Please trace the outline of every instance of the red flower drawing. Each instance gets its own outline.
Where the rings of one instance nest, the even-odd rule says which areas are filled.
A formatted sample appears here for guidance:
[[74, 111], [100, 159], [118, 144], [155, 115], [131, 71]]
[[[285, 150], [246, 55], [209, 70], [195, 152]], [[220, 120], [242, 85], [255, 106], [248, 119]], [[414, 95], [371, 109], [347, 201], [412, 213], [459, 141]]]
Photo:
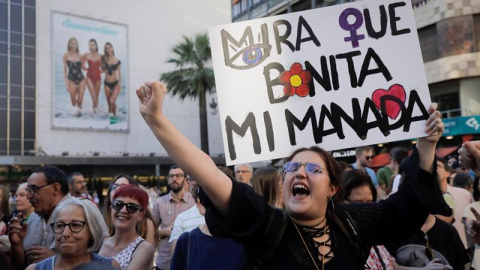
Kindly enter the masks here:
[[299, 96], [304, 97], [308, 95], [310, 90], [308, 84], [311, 79], [311, 75], [309, 71], [303, 69], [301, 63], [294, 63], [289, 70], [285, 71], [280, 74], [280, 81], [284, 86], [284, 91], [285, 95], [292, 96], [296, 94]]

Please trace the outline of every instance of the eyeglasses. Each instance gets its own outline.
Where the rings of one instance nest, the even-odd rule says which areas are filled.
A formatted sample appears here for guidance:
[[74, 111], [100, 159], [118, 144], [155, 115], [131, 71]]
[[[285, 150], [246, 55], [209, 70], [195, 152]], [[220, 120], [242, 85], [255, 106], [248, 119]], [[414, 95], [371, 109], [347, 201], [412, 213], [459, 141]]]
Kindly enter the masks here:
[[83, 221], [74, 221], [70, 223], [59, 222], [55, 222], [50, 224], [51, 227], [53, 232], [59, 234], [63, 233], [66, 227], [68, 226], [71, 232], [76, 233], [77, 233], [81, 232], [84, 228], [85, 224], [87, 224], [87, 222]]
[[129, 185], [127, 184], [123, 184], [117, 185], [119, 184], [114, 184], [111, 186], [111, 190], [114, 191], [120, 187], [122, 186]]
[[237, 174], [243, 173], [241, 174], [243, 174], [251, 172], [248, 170], [238, 170], [234, 172]]
[[114, 200], [112, 204], [112, 208], [117, 211], [120, 211], [125, 205], [128, 212], [133, 214], [134, 213], [138, 211], [143, 209], [141, 206], [134, 203], [125, 203], [122, 201], [118, 200]]
[[310, 162], [306, 163], [302, 162], [288, 161], [283, 166], [283, 171], [287, 173], [293, 173], [298, 171], [301, 168], [302, 164], [305, 168], [306, 173], [311, 174], [320, 174], [324, 173], [328, 175], [330, 175], [328, 173], [320, 164], [316, 163], [312, 163]]
[[372, 155], [368, 156], [366, 156], [364, 157], [368, 160], [373, 159], [374, 156]]
[[55, 183], [50, 183], [45, 185], [39, 186], [27, 186], [26, 189], [27, 193], [31, 194], [35, 194], [41, 189], [47, 186], [54, 184]]
[[180, 174], [181, 173], [177, 174], [170, 174], [169, 173], [168, 178], [172, 179], [175, 178], [183, 178], [184, 176], [184, 174]]

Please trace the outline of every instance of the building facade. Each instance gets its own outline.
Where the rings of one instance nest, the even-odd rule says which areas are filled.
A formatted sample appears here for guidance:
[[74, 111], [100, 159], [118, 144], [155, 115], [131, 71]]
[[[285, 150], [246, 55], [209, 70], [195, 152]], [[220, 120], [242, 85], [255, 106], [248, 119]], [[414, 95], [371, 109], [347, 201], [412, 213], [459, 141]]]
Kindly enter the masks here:
[[[167, 63], [174, 45], [182, 41], [183, 37], [206, 33], [209, 26], [228, 23], [231, 17], [229, 3], [222, 0], [192, 1], [188, 4], [175, 1], [119, 0], [88, 1], [58, 0], [41, 1], [29, 0], [0, 0], [0, 181], [17, 182], [24, 179], [30, 170], [41, 165], [57, 165], [67, 172], [80, 171], [90, 179], [108, 179], [121, 172], [139, 176], [139, 179], [158, 180], [160, 175], [165, 175], [172, 161], [141, 118], [135, 90], [146, 81], [159, 79], [162, 73], [174, 70], [175, 66]], [[77, 40], [78, 52], [82, 57], [89, 51], [90, 41], [94, 39], [100, 54], [104, 54], [108, 42], [119, 61], [118, 72], [119, 87], [116, 115], [109, 114], [105, 76], [112, 71], [106, 69], [100, 76], [101, 83], [97, 110], [93, 109], [93, 95], [87, 84], [83, 85], [83, 108], [74, 112], [68, 83], [74, 82], [79, 93], [82, 86], [82, 82], [77, 83], [70, 73], [71, 67], [64, 58], [70, 48], [72, 39]], [[179, 130], [200, 147], [200, 130], [198, 100], [170, 98], [165, 103], [165, 109]], [[222, 142], [215, 95], [206, 97], [211, 104], [208, 113], [210, 155], [220, 164], [224, 164]], [[81, 73], [86, 78], [88, 74], [86, 63]]]
[[36, 47], [36, 29], [35, 18], [36, 12], [34, 0], [26, 1], [0, 1], [0, 128], [0, 156], [19, 155], [35, 149], [35, 104], [36, 100], [35, 93], [36, 80], [35, 73], [36, 59], [35, 55]]
[[458, 138], [451, 143], [456, 144], [479, 136], [480, 128], [477, 122], [480, 122], [480, 13], [480, 0], [460, 1], [449, 0], [443, 1], [430, 1], [414, 1], [414, 9], [427, 77], [429, 84], [432, 101], [437, 102], [445, 118], [446, 131], [444, 135], [448, 138]]
[[[424, 63], [432, 101], [438, 103], [446, 127], [444, 137], [440, 142], [441, 147], [452, 149], [449, 154], [454, 154], [455, 148], [451, 146], [460, 146], [463, 141], [480, 138], [480, 66], [480, 0], [467, 0], [463, 1], [447, 0], [443, 1], [427, 0], [412, 0], [412, 6], [415, 16]], [[234, 0], [232, 4], [232, 21], [234, 22], [270, 16], [354, 1], [330, 0]], [[380, 144], [377, 148], [378, 152], [389, 145]], [[354, 160], [354, 156], [346, 155], [344, 150], [338, 156], [347, 156]], [[415, 142], [407, 141], [399, 143], [406, 146]]]

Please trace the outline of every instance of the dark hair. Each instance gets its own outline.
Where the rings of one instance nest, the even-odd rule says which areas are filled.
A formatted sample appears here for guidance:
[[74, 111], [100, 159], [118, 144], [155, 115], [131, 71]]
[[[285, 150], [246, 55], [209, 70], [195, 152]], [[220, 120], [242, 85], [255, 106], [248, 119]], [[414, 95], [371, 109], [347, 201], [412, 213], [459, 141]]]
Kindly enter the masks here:
[[220, 171], [221, 171], [225, 174], [230, 178], [234, 178], [234, 174], [232, 170], [229, 167], [225, 166], [217, 166]]
[[377, 193], [375, 188], [371, 179], [367, 173], [357, 169], [346, 171], [346, 172], [342, 174], [342, 178], [344, 186], [344, 200], [349, 201], [349, 197], [352, 191], [357, 188], [364, 186], [368, 186], [371, 190], [372, 194], [372, 200], [374, 203], [377, 199]]
[[473, 182], [473, 197], [475, 201], [479, 201], [480, 199], [480, 189], [479, 191], [478, 187], [480, 180], [480, 178], [476, 176]]
[[89, 44], [91, 42], [95, 43], [96, 47], [96, 52], [98, 52], [98, 45], [95, 39], [93, 39], [93, 38], [89, 40]]
[[180, 167], [177, 165], [175, 164], [171, 166], [169, 170], [169, 171], [171, 170], [178, 169], [182, 170], [182, 171], [184, 175], [185, 180], [189, 180], [190, 176], [189, 178], [189, 175], [186, 174], [185, 170], [184, 170]]
[[405, 148], [396, 146], [397, 147], [393, 147], [390, 151], [390, 158], [396, 162], [397, 164], [401, 164], [404, 159], [408, 157], [408, 152]]
[[195, 202], [197, 202], [198, 199], [199, 201], [199, 197], [200, 185], [199, 187], [198, 183], [195, 182], [190, 184], [191, 190], [190, 192]]
[[456, 174], [453, 180], [453, 184], [454, 186], [466, 189], [471, 185], [472, 185], [473, 181], [469, 174], [461, 172]]
[[169, 170], [170, 172], [170, 170], [179, 169], [183, 171], [185, 178], [188, 178], [188, 176], [183, 168], [179, 167], [179, 166], [175, 164], [171, 166]]
[[134, 181], [133, 177], [127, 174], [126, 174], [120, 173], [122, 174], [118, 174], [114, 176], [114, 179], [110, 187], [114, 185], [113, 184], [119, 179], [122, 178], [126, 178], [128, 180], [129, 184], [137, 185], [138, 187], [139, 183], [135, 180]]
[[8, 188], [6, 186], [2, 185], [0, 185], [0, 190], [2, 194], [0, 198], [0, 201], [2, 214], [4, 214], [4, 216], [8, 216], [10, 213], [9, 201], [9, 197], [10, 193]]
[[110, 196], [113, 184], [120, 178], [125, 178], [128, 180], [129, 184], [132, 184], [138, 186], [138, 182], [133, 179], [130, 175], [124, 174], [119, 174], [115, 176], [114, 175], [114, 179], [110, 185], [106, 196], [104, 200], [104, 204], [105, 210], [104, 217], [107, 223], [107, 225], [111, 225], [112, 224], [110, 215], [110, 211], [109, 209], [111, 205], [111, 200]]
[[[317, 146], [313, 146], [308, 148], [303, 147], [296, 150], [289, 156], [284, 159], [284, 163], [293, 159], [299, 153], [307, 151], [311, 151], [316, 153], [324, 160], [326, 168], [324, 168], [328, 173], [330, 180], [330, 185], [337, 187], [337, 192], [332, 198], [336, 204], [340, 204], [343, 197], [343, 187], [342, 183], [339, 169], [336, 161], [328, 152]], [[282, 178], [283, 180], [286, 174], [282, 171]]]
[[279, 186], [280, 179], [279, 174], [276, 168], [272, 167], [262, 167], [264, 168], [259, 168], [254, 172], [250, 182], [255, 192], [259, 194], [264, 196], [268, 204], [275, 207], [278, 199], [278, 194], [280, 193]]
[[447, 155], [447, 160], [449, 160], [453, 158], [457, 161], [458, 161], [458, 155], [449, 155], [448, 157]]
[[409, 164], [408, 159], [404, 159], [399, 165], [398, 171], [398, 175], [399, 174], [405, 173], [403, 172], [408, 169]]
[[452, 170], [456, 170], [457, 168], [461, 167], [459, 161], [455, 161], [452, 165], [451, 168]]
[[46, 179], [47, 184], [59, 183], [61, 186], [61, 191], [64, 195], [65, 194], [69, 193], [69, 187], [66, 174], [60, 169], [54, 166], [46, 166], [38, 168], [32, 173], [43, 173]]
[[[207, 206], [208, 205], [213, 205], [210, 200], [206, 194], [204, 190], [201, 186], [197, 185], [197, 187], [195, 188], [198, 199], [200, 203], [201, 204], [207, 208]], [[208, 208], [212, 208], [210, 207], [208, 207]]]
[[116, 55], [114, 53], [114, 52], [112, 44], [110, 42], [106, 42], [104, 46], [104, 53], [101, 57], [101, 63], [102, 61], [101, 68], [104, 71], [108, 70], [107, 69], [107, 55], [108, 57], [106, 50], [106, 46], [108, 45], [112, 47], [112, 56]]
[[106, 46], [109, 45], [111, 48], [112, 46], [112, 56], [115, 56], [113, 46], [110, 42], [106, 42], [104, 46], [104, 53], [105, 57], [107, 54], [106, 50]]
[[340, 173], [344, 173], [346, 171], [354, 169], [352, 165], [344, 161], [337, 161], [337, 164], [339, 168], [340, 172]]
[[437, 156], [437, 161], [442, 163], [446, 171], [451, 172], [451, 169], [449, 165], [448, 167], [448, 161], [447, 163], [446, 159], [442, 158], [438, 158]]
[[74, 183], [74, 179], [72, 179], [76, 176], [83, 176], [83, 174], [79, 172], [74, 172], [72, 173], [67, 176], [68, 184], [70, 184], [70, 185]]

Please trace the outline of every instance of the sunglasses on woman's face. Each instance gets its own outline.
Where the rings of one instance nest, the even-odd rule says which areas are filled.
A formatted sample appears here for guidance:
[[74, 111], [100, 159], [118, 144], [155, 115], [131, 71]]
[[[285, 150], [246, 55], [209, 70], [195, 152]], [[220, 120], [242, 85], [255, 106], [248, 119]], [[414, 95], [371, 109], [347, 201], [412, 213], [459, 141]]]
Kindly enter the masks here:
[[288, 173], [292, 173], [296, 172], [300, 170], [301, 166], [304, 166], [307, 174], [320, 174], [324, 173], [328, 175], [328, 173], [320, 164], [311, 162], [306, 163], [293, 161], [287, 161], [283, 166], [283, 168], [284, 172]]
[[134, 203], [125, 203], [122, 201], [118, 200], [114, 200], [112, 203], [112, 208], [117, 211], [120, 211], [125, 206], [126, 206], [127, 212], [132, 213], [132, 214], [140, 210], [142, 210], [142, 208], [141, 206]]

